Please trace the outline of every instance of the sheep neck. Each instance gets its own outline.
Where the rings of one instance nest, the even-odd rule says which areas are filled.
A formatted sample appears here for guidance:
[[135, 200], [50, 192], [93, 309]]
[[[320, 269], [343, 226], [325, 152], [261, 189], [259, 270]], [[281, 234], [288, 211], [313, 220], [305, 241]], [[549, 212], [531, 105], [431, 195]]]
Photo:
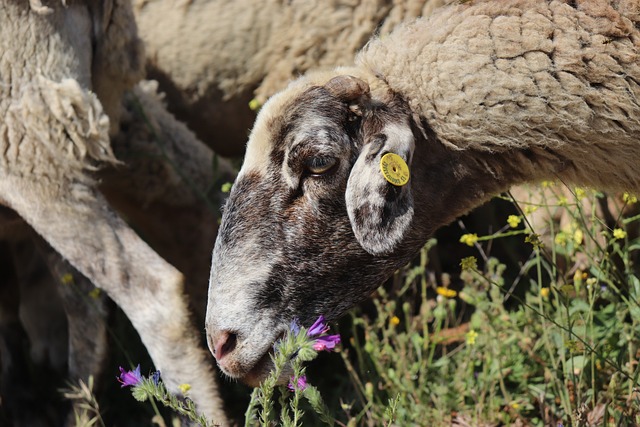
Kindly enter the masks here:
[[449, 224], [458, 217], [481, 205], [499, 193], [508, 190], [511, 186], [531, 180], [547, 179], [543, 171], [549, 170], [549, 165], [541, 165], [548, 160], [533, 155], [525, 150], [514, 150], [500, 153], [476, 150], [454, 150], [441, 143], [432, 131], [427, 128], [425, 133], [427, 138], [416, 145], [412, 166], [412, 190], [414, 195], [416, 216], [414, 221], [416, 244], [423, 244], [439, 227]]

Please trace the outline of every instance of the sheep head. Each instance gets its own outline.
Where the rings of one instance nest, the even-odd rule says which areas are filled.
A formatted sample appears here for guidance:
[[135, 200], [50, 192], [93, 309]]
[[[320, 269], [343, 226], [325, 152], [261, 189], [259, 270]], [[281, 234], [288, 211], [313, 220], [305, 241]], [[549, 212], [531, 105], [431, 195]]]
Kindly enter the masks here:
[[306, 77], [266, 103], [259, 115], [249, 140], [244, 163], [227, 201], [213, 255], [206, 323], [210, 348], [226, 374], [252, 384], [259, 382], [270, 367], [269, 350], [295, 317], [305, 326], [321, 315], [334, 319], [365, 298], [399, 266], [405, 263], [421, 242], [406, 242], [414, 210], [410, 184], [400, 186], [389, 183], [381, 173], [381, 156], [392, 152], [411, 165], [415, 144], [409, 111], [403, 100], [391, 95], [373, 98], [367, 83], [360, 78], [344, 75], [331, 78], [321, 75], [314, 80]]

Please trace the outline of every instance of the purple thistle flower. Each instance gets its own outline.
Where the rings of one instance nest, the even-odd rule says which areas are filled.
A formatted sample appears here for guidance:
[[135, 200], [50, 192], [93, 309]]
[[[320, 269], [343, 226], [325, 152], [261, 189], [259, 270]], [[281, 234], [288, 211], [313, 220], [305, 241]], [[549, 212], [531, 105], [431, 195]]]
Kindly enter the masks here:
[[132, 371], [126, 371], [121, 367], [119, 367], [120, 375], [116, 377], [118, 381], [122, 384], [121, 387], [132, 386], [136, 386], [142, 381], [142, 377], [140, 371], [140, 364]]
[[306, 375], [303, 375], [298, 378], [297, 383], [298, 384], [293, 385], [294, 377], [291, 378], [287, 386], [288, 389], [293, 392], [297, 389], [301, 391], [305, 390], [307, 387], [307, 380]]
[[307, 333], [308, 336], [314, 336], [319, 335], [325, 333], [329, 330], [329, 328], [325, 323], [325, 319], [323, 315], [321, 315], [313, 324], [308, 330]]
[[341, 340], [339, 335], [325, 335], [327, 336], [318, 337], [315, 341], [313, 345], [313, 349], [317, 351], [330, 351], [334, 349], [336, 345], [340, 343]]

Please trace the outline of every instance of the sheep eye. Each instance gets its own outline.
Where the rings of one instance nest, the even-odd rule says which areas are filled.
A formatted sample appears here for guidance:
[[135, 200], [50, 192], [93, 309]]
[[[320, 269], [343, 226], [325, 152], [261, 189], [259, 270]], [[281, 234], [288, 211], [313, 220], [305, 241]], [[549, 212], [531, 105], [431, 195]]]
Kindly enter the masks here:
[[337, 158], [327, 157], [311, 157], [305, 161], [305, 167], [308, 173], [312, 175], [320, 175], [324, 174], [333, 169], [337, 162]]

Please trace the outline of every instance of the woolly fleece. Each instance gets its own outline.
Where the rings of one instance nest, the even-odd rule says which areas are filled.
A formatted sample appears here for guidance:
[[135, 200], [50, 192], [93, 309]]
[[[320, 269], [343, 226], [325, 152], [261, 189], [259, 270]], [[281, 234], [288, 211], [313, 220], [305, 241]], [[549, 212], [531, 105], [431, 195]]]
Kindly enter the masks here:
[[[559, 178], [600, 188], [640, 190], [640, 175], [638, 171], [640, 124], [640, 3], [633, 1], [558, 1], [508, 0], [500, 1], [471, 2], [454, 7], [442, 8], [427, 19], [420, 19], [370, 43], [358, 57], [357, 64], [382, 78], [393, 91], [402, 94], [416, 113], [424, 118], [443, 144], [454, 150], [475, 150], [502, 153], [517, 149], [537, 158], [547, 172], [555, 172]], [[540, 170], [522, 171], [532, 179], [539, 178]]]

